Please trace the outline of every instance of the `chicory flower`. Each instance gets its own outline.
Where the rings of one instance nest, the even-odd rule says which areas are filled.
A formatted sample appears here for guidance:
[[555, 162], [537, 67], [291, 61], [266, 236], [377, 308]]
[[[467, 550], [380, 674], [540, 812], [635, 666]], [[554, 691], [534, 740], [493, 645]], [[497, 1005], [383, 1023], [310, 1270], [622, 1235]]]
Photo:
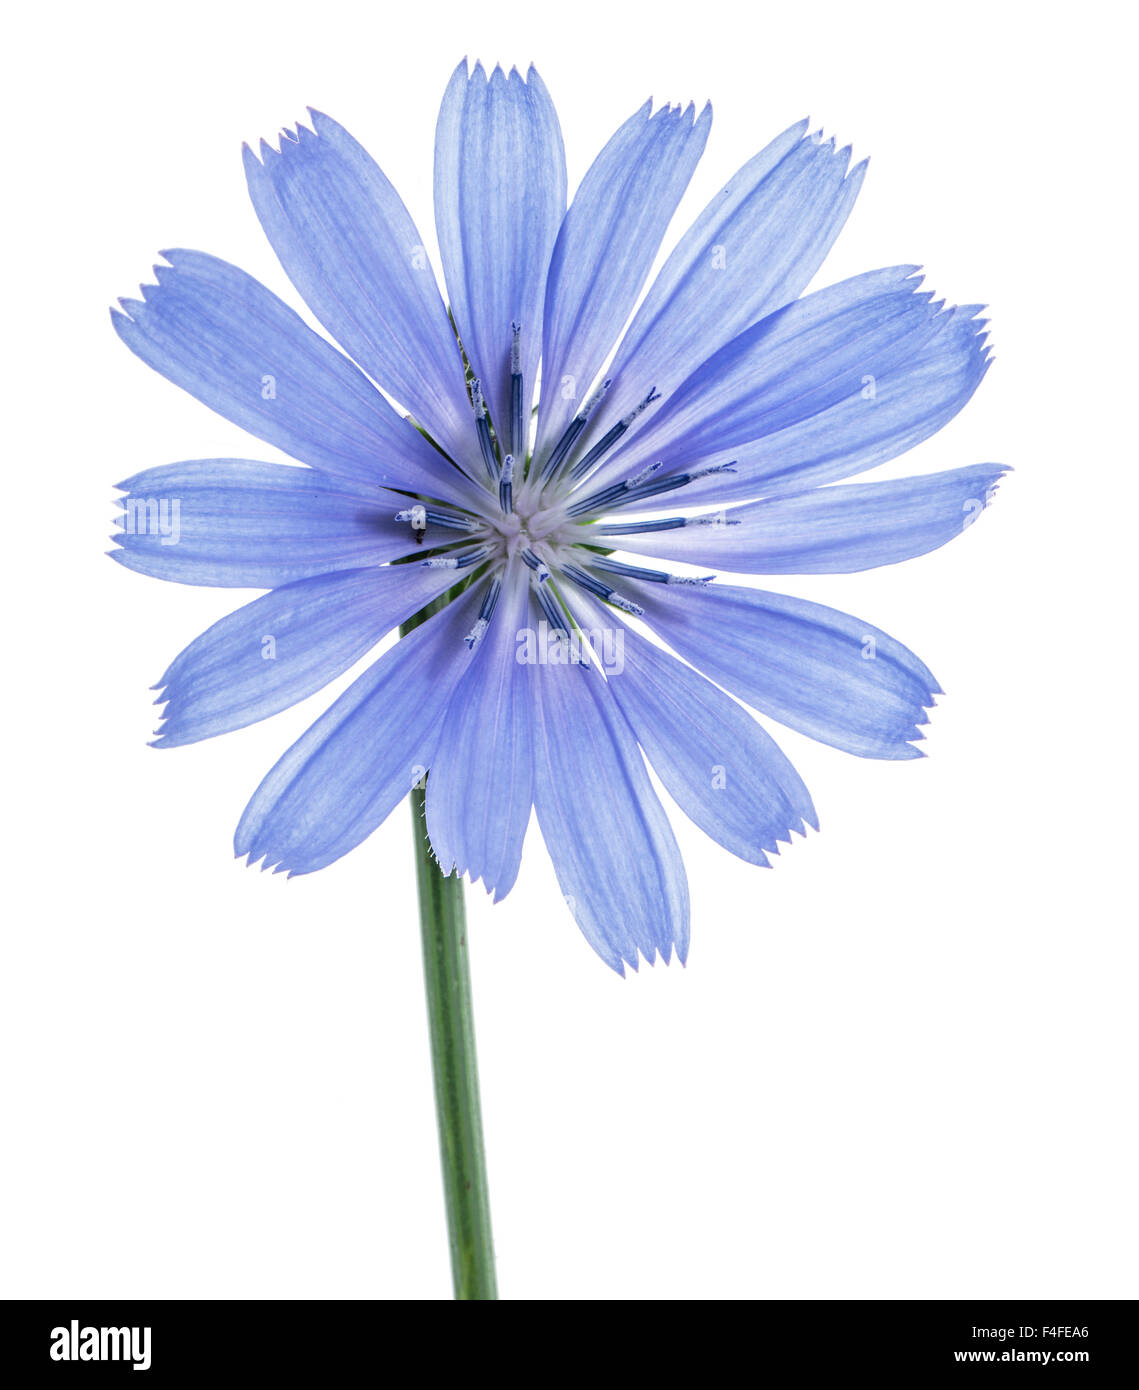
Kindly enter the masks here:
[[378, 166], [343, 128], [322, 113], [245, 157], [249, 189], [263, 228], [295, 288], [342, 352], [254, 278], [195, 250], [166, 251], [151, 286], [112, 315], [119, 335], [141, 359], [228, 419], [306, 466], [216, 458], [155, 467], [125, 481], [116, 560], [134, 570], [176, 582], [269, 590], [210, 628], [175, 659], [161, 679], [159, 747], [179, 746], [252, 724], [311, 696], [430, 604], [432, 614], [383, 653], [282, 757], [254, 793], [235, 834], [236, 854], [289, 874], [320, 870], [362, 842], [426, 774], [426, 830], [441, 869], [468, 874], [500, 898], [514, 885], [532, 807], [573, 915], [591, 945], [613, 969], [687, 952], [689, 903], [684, 868], [645, 759], [686, 815], [729, 851], [757, 865], [817, 821], [808, 791], [787, 758], [743, 704], [828, 745], [868, 758], [912, 759], [938, 684], [909, 649], [864, 621], [809, 601], [717, 581], [703, 570], [769, 575], [850, 572], [920, 556], [958, 535], [987, 503], [1003, 468], [986, 464], [900, 480], [841, 483], [909, 450], [960, 411], [986, 372], [989, 354], [979, 308], [936, 303], [911, 265], [872, 271], [801, 297], [845, 222], [866, 169], [800, 121], [748, 162], [699, 215], [636, 304], [710, 132], [711, 110], [644, 105], [620, 127], [590, 167], [567, 210], [565, 163], [557, 115], [540, 77], [461, 63], [445, 92], [436, 135], [435, 210], [446, 303], [411, 215]]

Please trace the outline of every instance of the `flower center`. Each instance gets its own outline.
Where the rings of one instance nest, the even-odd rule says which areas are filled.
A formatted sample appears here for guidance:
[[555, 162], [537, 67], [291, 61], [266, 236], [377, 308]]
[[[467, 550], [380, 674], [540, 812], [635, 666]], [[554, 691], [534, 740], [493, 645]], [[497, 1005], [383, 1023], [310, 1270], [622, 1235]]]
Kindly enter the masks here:
[[466, 640], [473, 649], [486, 633], [505, 583], [524, 571], [514, 568], [518, 562], [530, 571], [527, 581], [532, 598], [554, 632], [565, 632], [575, 619], [566, 592], [575, 588], [621, 611], [641, 616], [643, 609], [616, 591], [600, 574], [659, 583], [699, 584], [707, 581], [626, 564], [605, 553], [619, 535], [709, 523], [709, 518], [668, 517], [663, 519], [602, 521], [605, 513], [669, 493], [711, 472], [732, 471], [733, 463], [673, 474], [658, 461], [627, 480], [600, 485], [589, 482], [604, 457], [659, 395], [652, 389], [579, 457], [591, 416], [611, 385], [607, 379], [587, 400], [544, 458], [529, 457], [529, 431], [521, 370], [520, 325], [512, 324], [510, 409], [508, 420], [492, 424], [479, 379], [467, 381], [479, 447], [486, 474], [478, 503], [465, 502], [452, 511], [417, 503], [396, 514], [396, 520], [409, 523], [420, 540], [429, 527], [439, 528], [447, 539], [436, 542], [441, 552], [424, 559], [427, 565], [450, 570], [470, 570], [484, 587], [480, 615]]

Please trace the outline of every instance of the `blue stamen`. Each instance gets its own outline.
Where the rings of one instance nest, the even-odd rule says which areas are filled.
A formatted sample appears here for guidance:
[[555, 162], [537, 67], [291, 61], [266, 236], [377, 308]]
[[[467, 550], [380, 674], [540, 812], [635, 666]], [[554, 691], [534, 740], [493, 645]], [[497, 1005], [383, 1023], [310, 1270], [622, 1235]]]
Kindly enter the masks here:
[[511, 513], [513, 509], [513, 490], [512, 486], [514, 458], [513, 454], [507, 454], [503, 461], [502, 469], [499, 483], [499, 502], [501, 510], [505, 514]]
[[540, 584], [532, 584], [531, 589], [553, 633], [559, 633], [568, 638], [568, 631], [566, 625], [566, 620], [549, 590]]
[[664, 465], [658, 462], [625, 482], [612, 485], [586, 497], [569, 508], [567, 514], [574, 516], [607, 508], [611, 502], [623, 506], [629, 503], [678, 489], [711, 474], [722, 472], [735, 472], [735, 461], [728, 463], [656, 479], [651, 476]]
[[491, 481], [498, 481], [498, 464], [485, 401], [479, 380], [476, 378], [471, 381], [470, 385], [476, 421], [476, 429], [483, 458]]
[[620, 595], [611, 587], [572, 564], [564, 564], [562, 568], [564, 573], [580, 587], [626, 612], [638, 616], [643, 616], [643, 608]]
[[607, 432], [605, 436], [572, 468], [571, 475], [575, 480], [587, 474], [601, 458], [628, 429], [640, 414], [652, 403], [660, 398], [654, 387], [638, 405]]
[[510, 446], [513, 454], [525, 460], [527, 443], [523, 418], [524, 412], [520, 335], [522, 325], [512, 322], [511, 359], [511, 397], [510, 401], [511, 421], [511, 431]]
[[548, 567], [532, 550], [527, 548], [521, 551], [520, 555], [525, 564], [534, 571], [540, 584], [544, 583], [550, 578], [550, 571]]
[[501, 591], [501, 580], [496, 577], [491, 581], [481, 607], [479, 615], [471, 631], [464, 639], [472, 652], [477, 644], [485, 634], [487, 630]]
[[442, 556], [430, 557], [423, 562], [426, 566], [441, 569], [460, 569], [469, 567], [488, 557], [492, 552], [492, 546], [484, 545], [469, 551]]
[[591, 415], [605, 395], [611, 382], [607, 378], [586, 401], [580, 410], [576, 413], [552, 452], [543, 470], [542, 476], [543, 482], [553, 476], [561, 466], [584, 430]]
[[428, 508], [418, 504], [396, 513], [394, 519], [398, 522], [410, 523], [413, 531], [422, 532], [429, 524], [443, 528], [471, 532], [478, 528], [478, 523], [469, 518]]
[[589, 535], [616, 535], [645, 533], [682, 528], [687, 524], [687, 518], [679, 516], [656, 520], [636, 522], [599, 524], [591, 529]]
[[593, 567], [628, 578], [652, 582], [668, 583], [671, 577], [667, 572], [632, 565], [604, 556], [590, 556], [589, 562]]

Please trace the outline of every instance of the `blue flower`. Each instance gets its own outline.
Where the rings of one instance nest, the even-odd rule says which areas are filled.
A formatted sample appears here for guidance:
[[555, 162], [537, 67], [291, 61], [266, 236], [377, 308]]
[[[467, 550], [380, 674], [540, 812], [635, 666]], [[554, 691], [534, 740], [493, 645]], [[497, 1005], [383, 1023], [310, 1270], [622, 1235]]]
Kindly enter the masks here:
[[[957, 536], [987, 502], [1003, 468], [984, 464], [905, 480], [830, 485], [892, 459], [936, 431], [968, 401], [989, 364], [979, 307], [935, 303], [911, 265], [872, 271], [800, 298], [847, 218], [866, 168], [799, 122], [779, 136], [729, 180], [678, 243], [622, 334], [710, 131], [711, 109], [641, 106], [599, 153], [569, 207], [558, 117], [538, 73], [468, 71], [464, 60], [445, 91], [436, 135], [435, 208], [448, 308], [408, 211], [378, 166], [344, 129], [322, 113], [244, 158], [251, 197], [265, 232], [298, 292], [343, 353], [262, 285], [224, 260], [176, 249], [113, 323], [133, 353], [219, 413], [307, 466], [215, 458], [156, 467], [124, 481], [117, 561], [142, 573], [183, 583], [268, 589], [193, 641], [162, 676], [160, 748], [190, 743], [265, 719], [321, 689], [428, 604], [439, 610], [384, 652], [283, 756], [254, 793], [235, 833], [236, 854], [293, 875], [323, 868], [365, 840], [427, 771], [427, 831], [439, 862], [504, 896], [515, 881], [532, 806], [575, 919], [593, 948], [615, 969], [688, 951], [688, 893], [683, 865], [644, 758], [685, 813], [724, 848], [758, 865], [817, 819], [807, 790], [785, 755], [737, 700], [818, 741], [869, 758], [912, 759], [938, 684], [906, 647], [865, 622], [812, 602], [660, 568], [659, 561], [760, 575], [850, 572], [916, 557]], [[641, 635], [643, 622], [681, 658]]]

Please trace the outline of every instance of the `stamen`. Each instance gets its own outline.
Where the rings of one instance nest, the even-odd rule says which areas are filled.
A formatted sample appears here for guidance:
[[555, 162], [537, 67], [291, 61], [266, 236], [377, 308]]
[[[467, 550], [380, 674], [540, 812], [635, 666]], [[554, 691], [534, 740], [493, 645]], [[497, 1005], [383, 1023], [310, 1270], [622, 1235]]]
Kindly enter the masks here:
[[630, 578], [673, 585], [701, 585], [714, 581], [716, 575], [700, 576], [684, 576], [627, 564], [606, 556], [591, 556], [589, 562], [592, 567]]
[[615, 592], [613, 588], [572, 564], [564, 564], [562, 568], [564, 573], [581, 588], [611, 603], [622, 610], [636, 616], [643, 616], [643, 608]]
[[395, 514], [395, 521], [410, 523], [412, 531], [423, 532], [429, 524], [449, 529], [472, 532], [478, 529], [478, 523], [470, 518], [426, 508], [420, 503]]
[[571, 469], [571, 476], [576, 480], [589, 472], [600, 459], [629, 428], [640, 414], [652, 403], [660, 398], [654, 387], [638, 405], [607, 432], [605, 436]]
[[668, 583], [671, 577], [667, 572], [627, 564], [606, 556], [591, 556], [588, 561], [592, 566], [624, 577], [653, 582]]
[[629, 503], [676, 490], [711, 474], [735, 471], [735, 461], [698, 470], [654, 479], [653, 475], [662, 467], [662, 463], [655, 464], [623, 483], [612, 485], [588, 496], [569, 508], [568, 514], [574, 516], [608, 507], [610, 503], [623, 506]]
[[422, 563], [431, 568], [454, 570], [467, 568], [482, 561], [492, 553], [492, 546], [485, 545], [466, 552], [428, 558]]
[[514, 321], [511, 325], [512, 334], [510, 367], [511, 375], [511, 432], [510, 445], [512, 453], [525, 460], [527, 442], [525, 437], [523, 416], [524, 410], [520, 335], [522, 326]]
[[539, 584], [545, 583], [550, 578], [550, 571], [548, 567], [530, 548], [520, 551], [521, 558], [528, 567], [535, 572]]
[[571, 506], [568, 510], [568, 515], [575, 516], [591, 511], [599, 510], [618, 498], [623, 498], [632, 490], [654, 474], [663, 467], [663, 462], [658, 462], [643, 470], [635, 478], [616, 483], [587, 496]]
[[650, 521], [600, 524], [591, 529], [590, 535], [614, 535], [646, 533], [681, 528], [687, 524], [687, 518], [679, 516]]
[[496, 577], [490, 583], [477, 619], [471, 631], [464, 640], [472, 652], [477, 644], [485, 634], [487, 630], [501, 591], [501, 580]]
[[514, 462], [513, 454], [507, 454], [504, 459], [499, 484], [499, 501], [502, 512], [508, 515], [513, 509], [513, 490], [512, 486]]
[[539, 583], [531, 584], [531, 591], [536, 599], [552, 631], [566, 638], [569, 636], [565, 616], [554, 599], [550, 591]]
[[476, 421], [476, 429], [484, 462], [491, 480], [496, 481], [498, 477], [498, 464], [485, 401], [479, 379], [473, 378], [470, 385]]
[[553, 476], [560, 467], [584, 430], [592, 413], [600, 403], [609, 388], [610, 379], [606, 379], [588, 398], [580, 410], [576, 413], [552, 452], [543, 470], [542, 478], [543, 482]]

